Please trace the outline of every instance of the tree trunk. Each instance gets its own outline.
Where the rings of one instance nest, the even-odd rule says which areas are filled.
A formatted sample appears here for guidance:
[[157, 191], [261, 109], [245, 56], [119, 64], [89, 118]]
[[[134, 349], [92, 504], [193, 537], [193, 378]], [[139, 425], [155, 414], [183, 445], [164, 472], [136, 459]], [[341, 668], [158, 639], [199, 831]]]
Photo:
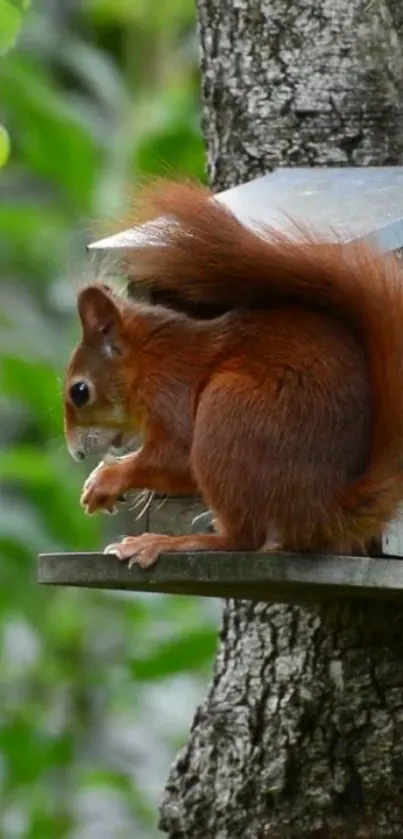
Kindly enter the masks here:
[[[196, 713], [189, 739], [172, 768], [161, 811], [160, 827], [172, 839], [261, 839], [319, 837], [401, 837], [403, 821], [403, 614], [402, 607], [372, 603], [306, 608], [229, 601], [225, 605], [218, 653], [208, 697]], [[211, 184], [218, 189], [230, 187], [281, 165], [380, 165], [403, 163], [403, 60], [399, 34], [403, 37], [402, 0], [234, 0], [199, 0], [205, 128]]]

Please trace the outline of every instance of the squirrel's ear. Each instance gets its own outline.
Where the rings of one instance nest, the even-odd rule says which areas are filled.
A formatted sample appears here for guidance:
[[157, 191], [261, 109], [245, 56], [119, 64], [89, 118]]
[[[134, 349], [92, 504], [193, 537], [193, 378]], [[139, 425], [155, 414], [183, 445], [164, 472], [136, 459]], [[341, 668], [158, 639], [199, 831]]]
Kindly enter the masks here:
[[78, 295], [78, 311], [84, 335], [96, 335], [103, 338], [105, 343], [112, 347], [119, 335], [121, 320], [121, 314], [118, 306], [111, 292], [107, 291], [106, 288], [100, 285], [94, 285], [83, 288]]

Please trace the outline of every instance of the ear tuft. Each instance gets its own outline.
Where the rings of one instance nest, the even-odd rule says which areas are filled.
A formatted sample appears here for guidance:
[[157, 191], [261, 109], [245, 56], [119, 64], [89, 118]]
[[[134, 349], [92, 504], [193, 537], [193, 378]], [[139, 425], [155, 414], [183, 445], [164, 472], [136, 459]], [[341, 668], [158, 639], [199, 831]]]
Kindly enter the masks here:
[[79, 315], [84, 333], [87, 334], [96, 333], [104, 336], [117, 329], [121, 321], [121, 317], [119, 308], [113, 295], [105, 286], [99, 285], [90, 285], [82, 289], [79, 293], [77, 302]]

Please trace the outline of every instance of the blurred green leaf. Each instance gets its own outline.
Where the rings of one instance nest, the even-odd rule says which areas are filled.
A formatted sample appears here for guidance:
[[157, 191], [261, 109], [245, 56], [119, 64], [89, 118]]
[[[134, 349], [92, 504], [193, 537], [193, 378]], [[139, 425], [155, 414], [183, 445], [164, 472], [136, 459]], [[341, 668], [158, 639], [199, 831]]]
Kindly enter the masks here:
[[54, 481], [52, 466], [46, 452], [42, 452], [36, 447], [26, 444], [13, 449], [2, 451], [0, 449], [0, 481], [13, 481], [20, 485], [20, 488], [28, 486], [37, 490], [42, 486]]
[[10, 141], [9, 136], [5, 128], [0, 124], [0, 168], [2, 168], [6, 163], [9, 157], [10, 149]]
[[27, 556], [50, 550], [52, 545], [56, 548], [55, 544], [46, 528], [41, 523], [35, 512], [28, 504], [21, 501], [13, 501], [0, 496], [1, 500], [0, 513], [0, 547], [5, 551], [13, 546], [20, 548]]
[[35, 780], [50, 765], [57, 765], [65, 762], [67, 757], [71, 759], [71, 745], [66, 737], [54, 739], [43, 732], [33, 729], [28, 720], [24, 720], [23, 715], [19, 712], [12, 714], [5, 714], [6, 718], [0, 730], [0, 749], [6, 757], [6, 770], [8, 775], [19, 777], [20, 784], [28, 784]]
[[22, 5], [12, 0], [0, 0], [0, 56], [5, 54], [14, 44], [20, 28], [22, 20], [22, 16], [21, 12], [23, 11]]
[[96, 160], [96, 144], [102, 140], [98, 134], [91, 136], [88, 132], [88, 124], [85, 114], [68, 97], [61, 99], [37, 66], [14, 58], [8, 59], [7, 66], [2, 73], [2, 99], [4, 107], [10, 108], [12, 104], [15, 109], [12, 131], [16, 144], [24, 155], [28, 164], [34, 172], [64, 190], [65, 198], [84, 209], [91, 193], [95, 172], [93, 164]]
[[132, 659], [131, 668], [134, 679], [140, 681], [160, 680], [184, 672], [191, 672], [202, 667], [211, 661], [216, 648], [217, 641], [216, 632], [208, 629], [182, 634], [167, 641], [160, 641], [156, 646], [146, 657]]
[[34, 357], [30, 359], [23, 357], [3, 355], [0, 366], [0, 378], [2, 390], [5, 395], [11, 396], [28, 405], [35, 414], [37, 422], [41, 426], [41, 430], [52, 436], [55, 434], [61, 437], [62, 421], [62, 412], [60, 394], [61, 389], [55, 370], [49, 365]]
[[17, 8], [20, 12], [23, 12], [28, 10], [31, 4], [31, 0], [8, 0], [11, 4]]
[[150, 29], [176, 32], [183, 27], [193, 24], [194, 20], [194, 8], [192, 0], [177, 0], [165, 5], [157, 3], [152, 5], [146, 0], [106, 0], [89, 0], [88, 6], [92, 12], [105, 22], [118, 21], [126, 25], [133, 22], [145, 25]]

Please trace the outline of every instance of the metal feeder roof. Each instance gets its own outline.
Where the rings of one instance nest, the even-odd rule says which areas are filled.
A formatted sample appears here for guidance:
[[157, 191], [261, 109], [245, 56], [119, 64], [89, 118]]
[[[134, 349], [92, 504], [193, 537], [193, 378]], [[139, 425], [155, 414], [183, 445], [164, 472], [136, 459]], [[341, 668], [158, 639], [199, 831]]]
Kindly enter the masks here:
[[[227, 205], [243, 223], [250, 227], [263, 223], [285, 232], [290, 227], [290, 219], [309, 225], [324, 238], [331, 240], [336, 238], [346, 241], [359, 238], [370, 239], [385, 252], [403, 247], [403, 167], [324, 167], [320, 168], [282, 168], [239, 186], [217, 194], [216, 199]], [[89, 245], [89, 250], [122, 249], [135, 248], [137, 244], [152, 243], [154, 227], [164, 224], [164, 218], [154, 221], [98, 241]]]

